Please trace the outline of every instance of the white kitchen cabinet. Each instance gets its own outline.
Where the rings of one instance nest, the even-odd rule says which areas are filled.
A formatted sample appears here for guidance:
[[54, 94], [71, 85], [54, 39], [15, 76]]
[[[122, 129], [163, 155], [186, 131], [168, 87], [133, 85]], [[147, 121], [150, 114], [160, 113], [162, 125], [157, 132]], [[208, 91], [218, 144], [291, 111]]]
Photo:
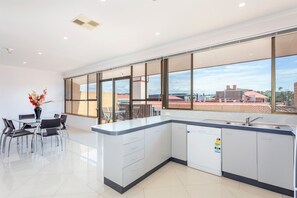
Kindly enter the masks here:
[[141, 176], [145, 174], [144, 159], [145, 153], [144, 149], [145, 145], [144, 136], [144, 130], [140, 130], [135, 132], [119, 136], [111, 136], [105, 135], [103, 140], [104, 142], [104, 149], [103, 147], [104, 155], [104, 177], [105, 177], [121, 186], [125, 187], [126, 186]]
[[287, 189], [293, 190], [293, 177], [294, 149], [294, 140], [293, 136], [274, 134], [262, 133], [258, 133], [258, 181], [280, 187]]
[[187, 129], [186, 124], [174, 123], [172, 123], [172, 157], [180, 160], [187, 161]]
[[104, 177], [121, 186], [124, 187], [128, 186], [131, 183], [142, 176], [146, 173], [159, 165], [171, 157], [171, 123], [167, 123], [169, 124], [165, 124], [133, 132], [123, 135], [118, 136], [114, 136], [104, 135]]
[[171, 158], [172, 154], [171, 149], [172, 145], [171, 141], [172, 137], [172, 131], [171, 133], [172, 128], [171, 127], [171, 123], [168, 124], [160, 125], [162, 134], [161, 146], [162, 158], [161, 156], [162, 162], [163, 162], [170, 158]]
[[241, 130], [227, 129], [223, 128], [222, 131], [222, 170], [225, 172], [230, 173], [252, 179], [257, 180], [257, 132]]
[[145, 129], [145, 168], [146, 172], [150, 171], [151, 170], [166, 160], [171, 157], [171, 124], [166, 124], [158, 126], [157, 126]]
[[149, 171], [155, 167], [160, 163], [161, 163], [161, 156], [160, 158], [161, 145], [162, 137], [161, 128], [158, 126], [154, 127], [153, 127], [145, 129], [145, 171], [147, 172]]

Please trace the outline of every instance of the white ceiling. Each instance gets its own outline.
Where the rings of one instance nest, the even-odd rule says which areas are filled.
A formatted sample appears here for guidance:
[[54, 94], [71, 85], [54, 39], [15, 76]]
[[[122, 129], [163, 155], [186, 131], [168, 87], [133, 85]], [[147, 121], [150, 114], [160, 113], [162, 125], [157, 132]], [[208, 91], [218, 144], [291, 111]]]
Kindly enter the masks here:
[[[97, 62], [129, 54], [143, 50], [163, 45], [196, 35], [221, 29], [244, 22], [279, 13], [297, 7], [297, 0], [195, 0], [107, 0], [103, 2], [99, 0], [16, 0], [0, 0], [0, 64], [56, 71], [66, 71], [89, 65]], [[88, 30], [70, 22], [81, 13], [101, 23], [100, 27], [93, 30]], [[9, 54], [3, 49], [7, 47], [14, 48], [13, 54]], [[239, 9], [238, 4], [244, 1], [246, 3], [245, 7]], [[154, 34], [160, 32], [159, 37]], [[69, 40], [64, 40], [65, 35]], [[40, 51], [43, 55], [37, 55]], [[28, 64], [23, 64], [24, 60]]]

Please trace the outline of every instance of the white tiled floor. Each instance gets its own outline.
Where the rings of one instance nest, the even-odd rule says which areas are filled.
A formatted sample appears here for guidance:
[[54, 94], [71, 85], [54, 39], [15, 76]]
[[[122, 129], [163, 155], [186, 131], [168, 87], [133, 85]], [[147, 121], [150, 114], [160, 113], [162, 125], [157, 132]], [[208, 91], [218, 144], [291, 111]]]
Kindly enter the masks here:
[[[98, 140], [95, 133], [74, 129], [69, 130], [70, 136], [70, 140], [66, 140], [65, 150], [61, 151], [48, 141], [44, 156], [37, 154], [32, 154], [25, 149], [17, 151], [15, 142], [12, 145], [11, 157], [9, 159], [2, 155], [0, 160], [1, 164], [0, 169], [0, 198], [46, 197], [63, 198], [109, 198], [113, 197], [138, 198], [184, 198], [182, 197], [194, 198], [281, 198], [285, 196], [221, 177], [215, 176], [199, 171], [171, 162], [167, 164], [149, 177], [122, 195], [116, 192], [103, 184], [102, 169], [102, 142]], [[96, 145], [99, 145], [98, 150]]]

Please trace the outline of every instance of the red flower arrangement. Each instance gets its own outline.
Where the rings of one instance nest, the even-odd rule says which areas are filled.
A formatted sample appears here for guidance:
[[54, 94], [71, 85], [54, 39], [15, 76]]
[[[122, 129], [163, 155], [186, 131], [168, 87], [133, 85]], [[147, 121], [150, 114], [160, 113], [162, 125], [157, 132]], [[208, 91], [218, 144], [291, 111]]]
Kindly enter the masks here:
[[37, 95], [35, 91], [33, 91], [30, 93], [29, 94], [29, 100], [32, 105], [36, 108], [41, 106], [43, 104], [51, 102], [52, 101], [49, 101], [45, 102], [45, 97], [47, 94], [47, 89], [44, 89], [42, 93], [43, 94]]

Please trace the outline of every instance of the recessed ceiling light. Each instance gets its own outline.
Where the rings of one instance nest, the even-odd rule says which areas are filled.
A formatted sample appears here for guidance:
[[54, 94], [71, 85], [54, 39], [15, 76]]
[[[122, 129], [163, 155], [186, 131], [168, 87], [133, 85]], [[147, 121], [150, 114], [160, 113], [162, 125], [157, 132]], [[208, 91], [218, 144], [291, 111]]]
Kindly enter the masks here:
[[239, 2], [238, 7], [243, 7], [247, 4], [244, 2], [240, 3]]
[[26, 60], [25, 62], [24, 60], [23, 64], [27, 64]]
[[155, 35], [158, 36], [161, 34], [158, 32], [156, 32]]
[[101, 2], [106, 2], [106, 0], [101, 0]]
[[63, 36], [64, 40], [68, 40], [68, 37], [65, 36], [64, 38]]
[[42, 52], [38, 52], [38, 55], [42, 55], [43, 53]]

